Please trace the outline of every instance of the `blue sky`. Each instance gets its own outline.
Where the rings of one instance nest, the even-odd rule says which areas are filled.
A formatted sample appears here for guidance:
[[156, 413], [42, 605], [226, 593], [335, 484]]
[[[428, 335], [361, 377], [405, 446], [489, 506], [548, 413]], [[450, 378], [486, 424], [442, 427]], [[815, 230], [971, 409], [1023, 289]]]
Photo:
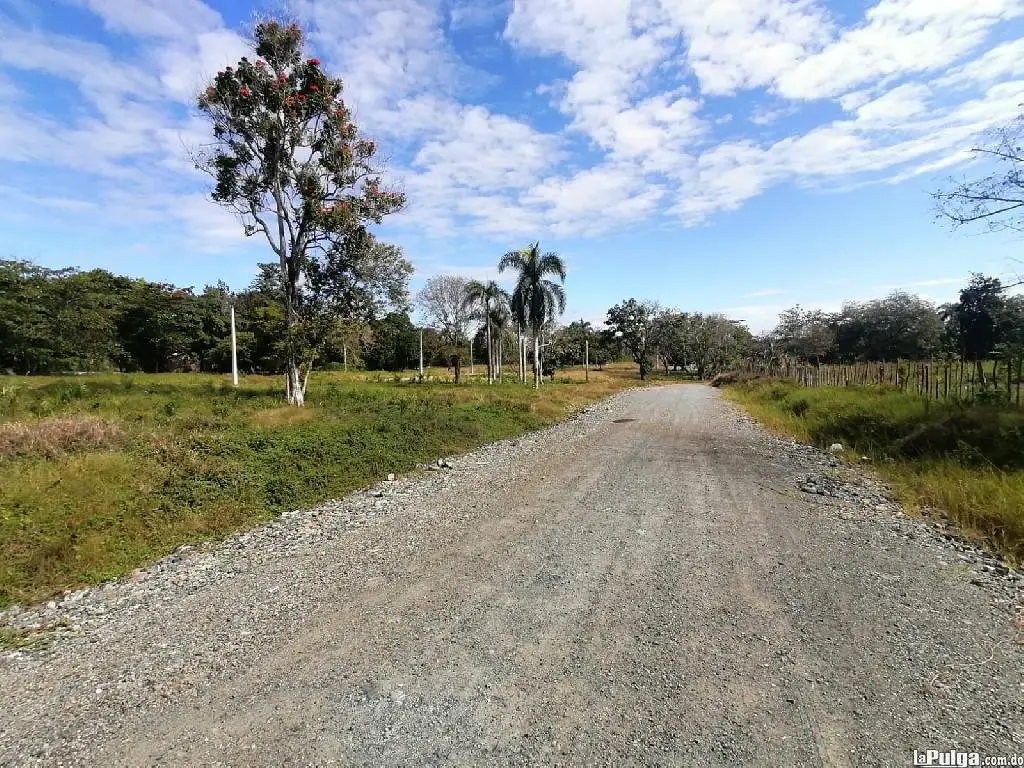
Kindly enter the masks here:
[[1012, 119], [1024, 101], [1024, 0], [328, 0], [174, 0], [0, 0], [0, 216], [4, 254], [55, 266], [103, 267], [120, 273], [200, 287], [220, 279], [242, 288], [271, 253], [205, 197], [206, 179], [192, 170], [187, 153], [208, 135], [191, 102], [207, 76], [245, 54], [244, 32], [255, 12], [286, 8], [310, 30], [311, 53], [346, 80], [346, 98], [363, 130], [378, 140], [411, 204], [379, 233], [402, 246], [418, 271], [412, 288], [434, 273], [455, 272], [490, 278], [499, 255], [536, 239], [569, 261], [567, 318], [602, 319], [608, 306], [631, 295], [683, 309], [726, 312], [760, 330], [773, 324], [777, 312], [796, 303], [833, 310], [844, 299], [873, 298], [898, 287], [941, 300], [952, 298], [971, 270], [1006, 276], [1019, 272], [1020, 241], [1005, 235], [954, 232], [935, 221], [929, 194], [950, 178], [979, 172], [965, 152], [986, 130]]

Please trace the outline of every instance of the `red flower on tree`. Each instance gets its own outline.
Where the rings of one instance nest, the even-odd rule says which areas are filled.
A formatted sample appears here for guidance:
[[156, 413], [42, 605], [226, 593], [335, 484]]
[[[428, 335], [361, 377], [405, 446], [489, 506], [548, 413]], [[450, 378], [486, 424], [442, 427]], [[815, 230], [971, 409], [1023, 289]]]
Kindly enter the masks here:
[[307, 64], [314, 65], [320, 65], [320, 60], [316, 58], [311, 58], [307, 60]]
[[309, 90], [313, 92], [319, 92], [320, 88], [316, 85], [311, 85], [310, 87], [309, 85]]
[[262, 68], [267, 66], [266, 62], [262, 60], [257, 60], [256, 65], [257, 66]]
[[251, 91], [247, 88], [242, 88], [239, 93], [243, 96], [249, 96], [251, 95]]

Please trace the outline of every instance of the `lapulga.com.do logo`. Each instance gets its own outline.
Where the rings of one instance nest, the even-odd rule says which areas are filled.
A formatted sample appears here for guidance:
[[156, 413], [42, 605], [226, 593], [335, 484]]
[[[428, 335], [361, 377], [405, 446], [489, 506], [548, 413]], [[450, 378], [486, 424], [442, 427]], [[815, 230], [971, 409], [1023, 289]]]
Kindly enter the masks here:
[[1008, 757], [994, 758], [983, 758], [978, 752], [964, 752], [953, 750], [943, 751], [935, 750], [915, 751], [913, 759], [913, 766], [954, 766], [958, 768], [969, 766], [993, 765], [998, 766], [1024, 766], [1024, 756], [1018, 755], [1012, 755]]

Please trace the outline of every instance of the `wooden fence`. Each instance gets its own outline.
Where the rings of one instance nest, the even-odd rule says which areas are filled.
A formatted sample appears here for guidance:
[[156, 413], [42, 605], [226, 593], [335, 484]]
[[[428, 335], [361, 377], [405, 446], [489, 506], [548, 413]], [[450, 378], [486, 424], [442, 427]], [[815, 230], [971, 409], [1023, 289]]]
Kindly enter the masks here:
[[961, 360], [907, 361], [846, 364], [818, 364], [787, 360], [767, 362], [760, 360], [747, 360], [743, 370], [775, 378], [790, 380], [809, 387], [832, 386], [885, 386], [937, 400], [1004, 402], [1020, 406], [1024, 360], [1024, 356], [1014, 359], [990, 360], [979, 363]]

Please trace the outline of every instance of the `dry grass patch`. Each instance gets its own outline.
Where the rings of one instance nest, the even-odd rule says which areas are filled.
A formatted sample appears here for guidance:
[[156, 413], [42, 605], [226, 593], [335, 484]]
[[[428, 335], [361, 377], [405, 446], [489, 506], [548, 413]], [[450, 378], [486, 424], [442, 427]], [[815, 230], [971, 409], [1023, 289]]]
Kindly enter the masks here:
[[31, 422], [0, 423], [0, 457], [37, 456], [49, 458], [72, 451], [87, 448], [107, 447], [118, 443], [123, 433], [119, 426], [110, 420], [87, 416], [43, 419]]
[[259, 410], [252, 415], [252, 425], [259, 427], [276, 427], [297, 425], [312, 420], [317, 414], [316, 408], [310, 407], [298, 408], [291, 406]]

